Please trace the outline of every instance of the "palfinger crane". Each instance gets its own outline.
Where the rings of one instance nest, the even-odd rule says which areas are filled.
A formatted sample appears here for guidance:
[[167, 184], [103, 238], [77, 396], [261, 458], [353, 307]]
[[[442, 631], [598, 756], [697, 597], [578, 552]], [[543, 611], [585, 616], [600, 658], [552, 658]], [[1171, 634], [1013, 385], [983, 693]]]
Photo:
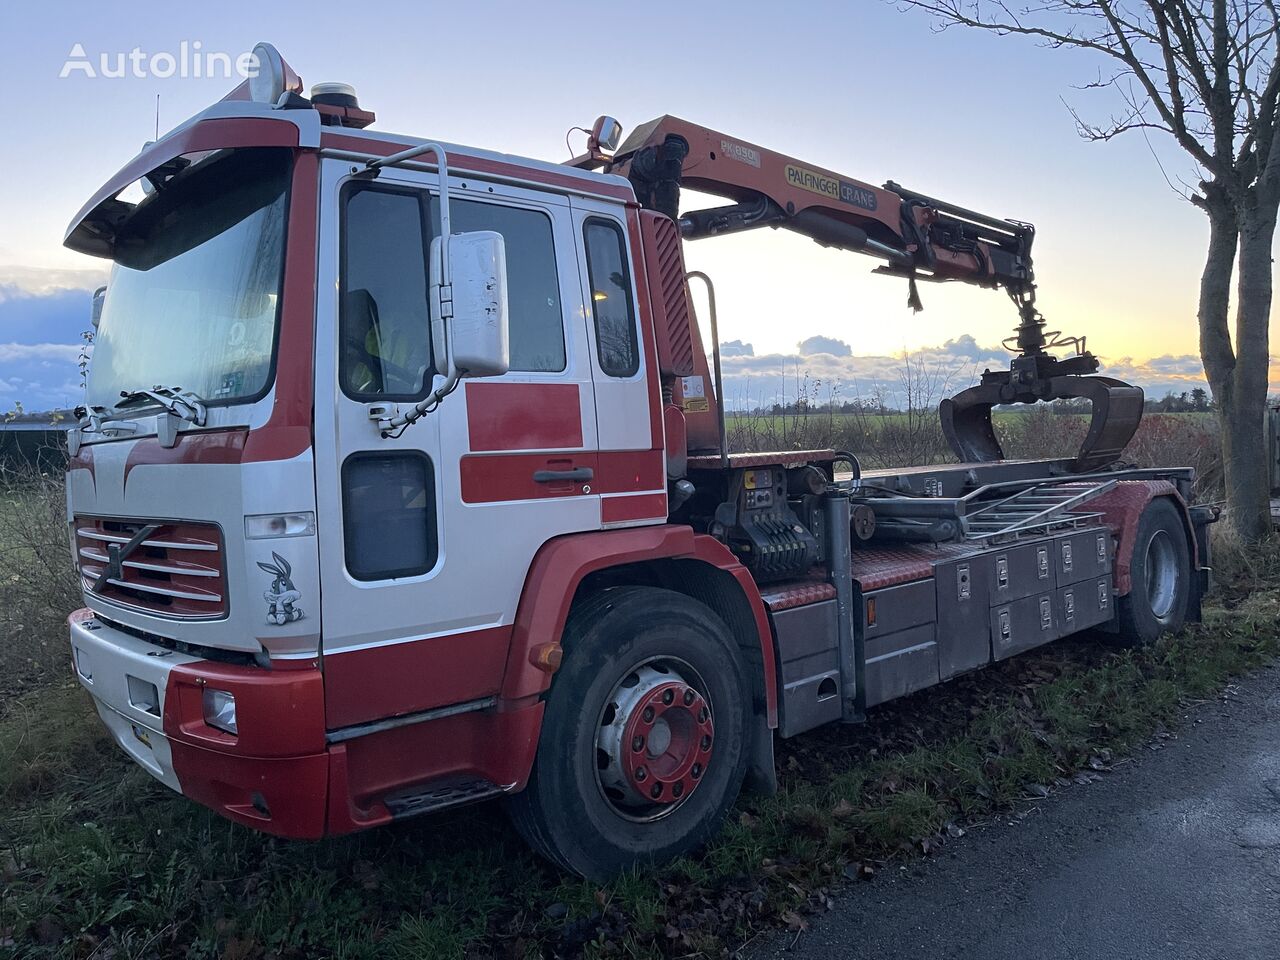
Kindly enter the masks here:
[[[959, 281], [1005, 290], [1016, 306], [1019, 319], [1014, 334], [1003, 343], [1015, 355], [1008, 370], [985, 371], [979, 384], [943, 401], [939, 409], [944, 433], [960, 460], [981, 462], [1004, 459], [991, 420], [996, 405], [1080, 398], [1089, 400], [1093, 409], [1089, 430], [1071, 469], [1084, 473], [1116, 460], [1138, 427], [1144, 406], [1141, 388], [1097, 374], [1100, 363], [1086, 348], [1085, 339], [1049, 331], [1038, 308], [1031, 251], [1036, 230], [1028, 223], [989, 216], [889, 183], [878, 187], [668, 115], [639, 126], [609, 157], [599, 150], [598, 138], [577, 165], [598, 166], [629, 178], [642, 205], [675, 219], [683, 239], [694, 240], [768, 226], [786, 229], [812, 238], [821, 245], [870, 255], [885, 261], [875, 272], [908, 279], [910, 306], [921, 310], [917, 281]], [[679, 199], [684, 188], [727, 198], [728, 205], [682, 212]], [[1048, 351], [1066, 348], [1074, 353], [1060, 360]]]

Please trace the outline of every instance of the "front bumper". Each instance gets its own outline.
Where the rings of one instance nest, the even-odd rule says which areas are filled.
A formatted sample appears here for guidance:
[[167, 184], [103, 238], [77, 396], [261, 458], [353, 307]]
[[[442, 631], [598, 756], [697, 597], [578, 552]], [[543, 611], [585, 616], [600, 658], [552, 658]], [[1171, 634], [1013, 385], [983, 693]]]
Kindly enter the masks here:
[[[280, 836], [307, 839], [350, 832], [390, 821], [393, 815], [384, 800], [412, 788], [441, 783], [489, 783], [502, 793], [522, 789], [529, 773], [541, 723], [542, 703], [502, 704], [492, 711], [450, 716], [328, 743], [325, 718], [323, 676], [315, 661], [287, 662], [271, 668], [223, 663], [180, 653], [133, 636], [82, 608], [68, 618], [75, 671], [103, 721], [123, 750], [148, 772], [174, 790], [241, 824]], [[205, 724], [202, 704], [205, 687], [226, 691], [235, 696], [238, 736]]]
[[[244, 824], [282, 836], [314, 839], [326, 833], [329, 762], [324, 740], [323, 687], [319, 669], [271, 670], [204, 660], [152, 644], [111, 626], [86, 609], [72, 614], [68, 621], [77, 679], [93, 699], [97, 712], [119, 745], [136, 762], [168, 787]], [[205, 685], [228, 691], [236, 697], [239, 736], [228, 734], [204, 723], [202, 701]]]

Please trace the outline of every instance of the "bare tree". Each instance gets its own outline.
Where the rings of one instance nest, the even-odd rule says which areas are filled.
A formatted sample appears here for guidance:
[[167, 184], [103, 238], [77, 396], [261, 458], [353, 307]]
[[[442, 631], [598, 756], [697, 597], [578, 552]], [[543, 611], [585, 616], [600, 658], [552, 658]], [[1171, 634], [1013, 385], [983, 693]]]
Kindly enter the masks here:
[[[1178, 191], [1205, 213], [1209, 222], [1209, 240], [1198, 305], [1200, 353], [1221, 423], [1230, 523], [1248, 541], [1270, 531], [1267, 464], [1263, 428], [1268, 386], [1268, 329], [1272, 298], [1272, 246], [1280, 203], [1280, 124], [1276, 115], [1280, 90], [1280, 58], [1276, 57], [1280, 18], [1276, 0], [1042, 0], [1022, 7], [999, 0], [894, 0], [904, 6], [929, 12], [943, 28], [956, 25], [1036, 38], [1048, 47], [1086, 50], [1107, 59], [1111, 69], [1087, 87], [1115, 90], [1124, 106], [1103, 124], [1088, 123], [1073, 111], [1081, 136], [1103, 142], [1129, 130], [1158, 131], [1171, 137], [1195, 164], [1201, 182]], [[1233, 273], [1237, 282], [1234, 344], [1229, 323], [1229, 302]]]

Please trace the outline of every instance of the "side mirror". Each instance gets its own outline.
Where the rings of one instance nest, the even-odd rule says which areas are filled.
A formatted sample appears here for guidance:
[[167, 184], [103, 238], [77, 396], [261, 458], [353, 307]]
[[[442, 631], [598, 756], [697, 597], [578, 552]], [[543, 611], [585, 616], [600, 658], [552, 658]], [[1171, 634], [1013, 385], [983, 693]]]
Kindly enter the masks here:
[[[438, 372], [447, 377], [450, 348], [454, 367], [463, 377], [487, 377], [505, 374], [509, 366], [509, 330], [505, 244], [502, 235], [493, 231], [476, 231], [434, 238], [431, 248], [431, 306], [433, 351]], [[445, 241], [449, 244], [448, 251], [451, 279], [451, 317], [446, 320], [440, 299]]]
[[91, 325], [96, 329], [100, 323], [107, 286], [101, 286], [95, 290], [92, 296], [91, 313]]

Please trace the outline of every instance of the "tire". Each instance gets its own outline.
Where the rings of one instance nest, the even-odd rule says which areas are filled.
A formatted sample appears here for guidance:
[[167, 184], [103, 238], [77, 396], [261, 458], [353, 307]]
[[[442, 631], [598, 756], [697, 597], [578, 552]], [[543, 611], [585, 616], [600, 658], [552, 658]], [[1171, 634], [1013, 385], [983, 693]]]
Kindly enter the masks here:
[[1185, 622], [1192, 588], [1192, 572], [1185, 525], [1177, 508], [1168, 498], [1160, 497], [1149, 503], [1140, 517], [1130, 565], [1131, 587], [1129, 594], [1120, 598], [1118, 604], [1119, 639], [1127, 646], [1140, 646], [1152, 642], [1162, 635], [1179, 630]]
[[564, 659], [547, 696], [538, 750], [526, 790], [506, 801], [515, 826], [535, 850], [565, 870], [602, 881], [632, 867], [662, 862], [696, 849], [713, 836], [740, 790], [746, 769], [751, 703], [747, 668], [735, 641], [723, 621], [705, 606], [677, 592], [654, 588], [623, 587], [606, 590], [575, 607], [565, 628]]

